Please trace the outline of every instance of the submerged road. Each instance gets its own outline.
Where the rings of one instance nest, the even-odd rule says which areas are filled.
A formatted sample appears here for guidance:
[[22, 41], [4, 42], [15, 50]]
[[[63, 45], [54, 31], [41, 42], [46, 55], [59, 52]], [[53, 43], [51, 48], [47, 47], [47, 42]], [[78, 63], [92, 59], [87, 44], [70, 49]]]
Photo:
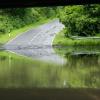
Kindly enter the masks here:
[[64, 25], [58, 20], [60, 19], [56, 19], [51, 21], [50, 22], [39, 26], [40, 27], [34, 28], [26, 32], [19, 35], [15, 38], [4, 45], [4, 48], [8, 51], [16, 53], [22, 55], [30, 57], [34, 59], [47, 61], [51, 62], [50, 61], [58, 63], [64, 63], [64, 59], [60, 57], [56, 54], [55, 53], [52, 47], [52, 43], [54, 38], [56, 34], [57, 33], [61, 31], [64, 27]]

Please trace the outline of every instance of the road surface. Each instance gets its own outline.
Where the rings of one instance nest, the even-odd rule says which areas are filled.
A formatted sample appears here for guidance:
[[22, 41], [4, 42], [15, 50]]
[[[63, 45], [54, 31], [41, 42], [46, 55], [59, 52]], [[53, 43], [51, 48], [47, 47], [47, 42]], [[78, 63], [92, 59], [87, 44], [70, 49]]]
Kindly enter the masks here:
[[15, 38], [4, 45], [4, 48], [9, 51], [12, 52], [22, 55], [30, 57], [34, 59], [41, 60], [49, 61], [50, 63], [50, 61], [58, 63], [64, 63], [64, 59], [60, 57], [56, 54], [55, 53], [52, 47], [52, 42], [56, 34], [57, 33], [61, 31], [64, 27], [64, 26], [60, 21], [59, 23], [59, 19], [54, 19], [56, 20], [53, 20], [48, 23], [42, 25], [36, 28], [30, 30], [26, 32], [21, 34], [22, 35], [19, 35]]

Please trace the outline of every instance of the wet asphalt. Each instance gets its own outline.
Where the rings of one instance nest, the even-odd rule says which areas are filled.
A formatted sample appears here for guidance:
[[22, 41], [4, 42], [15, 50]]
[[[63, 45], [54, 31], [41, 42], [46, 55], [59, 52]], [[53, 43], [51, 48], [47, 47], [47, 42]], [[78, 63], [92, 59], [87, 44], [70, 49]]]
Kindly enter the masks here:
[[27, 31], [28, 32], [25, 32], [19, 35], [7, 43], [3, 46], [7, 51], [15, 53], [21, 55], [33, 58], [34, 59], [46, 61], [50, 62], [51, 61], [56, 63], [60, 63], [62, 64], [64, 63], [64, 59], [57, 55], [54, 50], [52, 46], [52, 43], [54, 38], [57, 33], [61, 31], [64, 27], [64, 25], [58, 20], [60, 19], [56, 19], [54, 20], [53, 20], [48, 23], [41, 25], [40, 26]]

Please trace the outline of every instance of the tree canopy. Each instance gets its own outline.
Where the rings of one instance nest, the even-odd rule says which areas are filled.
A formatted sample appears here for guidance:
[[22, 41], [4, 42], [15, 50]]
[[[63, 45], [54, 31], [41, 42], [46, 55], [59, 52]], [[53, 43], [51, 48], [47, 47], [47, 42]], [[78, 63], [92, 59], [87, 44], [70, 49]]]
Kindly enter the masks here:
[[90, 5], [82, 5], [72, 6], [68, 6], [60, 8], [59, 12], [59, 16], [62, 22], [66, 27], [67, 33], [66, 31], [67, 36], [69, 33], [69, 35], [82, 36], [93, 36], [100, 33], [100, 5], [98, 4], [92, 4]]
[[49, 18], [53, 16], [55, 16], [55, 7], [45, 7], [41, 8], [43, 7], [38, 8], [40, 7], [37, 7], [33, 8], [14, 8], [0, 9], [0, 34], [8, 33], [15, 29], [16, 29], [20, 28], [29, 24], [31, 24], [43, 19]]

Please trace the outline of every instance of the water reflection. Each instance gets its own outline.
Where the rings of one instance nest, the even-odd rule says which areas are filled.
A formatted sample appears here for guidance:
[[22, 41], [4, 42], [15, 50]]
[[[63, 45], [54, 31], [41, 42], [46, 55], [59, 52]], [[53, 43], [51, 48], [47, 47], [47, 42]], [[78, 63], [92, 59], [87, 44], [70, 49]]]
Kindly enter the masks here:
[[[100, 83], [99, 85], [100, 81], [100, 63], [98, 62], [100, 58], [100, 55], [94, 54], [81, 54], [77, 55], [69, 55], [67, 59], [68, 61], [66, 65], [67, 68], [66, 69], [70, 71], [69, 74], [69, 78], [70, 76], [73, 80], [70, 81], [73, 81], [69, 83], [71, 83], [71, 86], [75, 87], [75, 83], [77, 87], [77, 84], [83, 85], [81, 86], [89, 88], [88, 87], [90, 88], [93, 87], [100, 87]], [[74, 80], [77, 80], [77, 81], [74, 82]], [[70, 73], [71, 72], [73, 73]]]
[[27, 47], [27, 45], [23, 47], [22, 45], [18, 45], [14, 46], [12, 45], [8, 45], [9, 48], [11, 48], [11, 49], [7, 49], [7, 51], [15, 53], [19, 55], [21, 55], [29, 57], [33, 59], [36, 59], [42, 61], [55, 63], [55, 62], [60, 64], [64, 64], [65, 63], [65, 59], [64, 61], [63, 57], [58, 57], [60, 56], [56, 54], [52, 47], [53, 46], [50, 46], [46, 45], [42, 46], [37, 45], [39, 46], [35, 45], [37, 46], [34, 45], [30, 46], [28, 45]]
[[[74, 51], [71, 49], [69, 47], [69, 49], [63, 48], [64, 51], [61, 50], [63, 49], [56, 49], [58, 50], [57, 52], [63, 53], [66, 63], [62, 65], [50, 62], [49, 63], [36, 60], [32, 60], [32, 59], [14, 54], [9, 52], [5, 52], [5, 51], [0, 52], [0, 88], [31, 88], [36, 87], [56, 88], [100, 88], [100, 57], [99, 53], [87, 53], [85, 54], [81, 51], [76, 50]], [[69, 50], [70, 49], [70, 53]]]

